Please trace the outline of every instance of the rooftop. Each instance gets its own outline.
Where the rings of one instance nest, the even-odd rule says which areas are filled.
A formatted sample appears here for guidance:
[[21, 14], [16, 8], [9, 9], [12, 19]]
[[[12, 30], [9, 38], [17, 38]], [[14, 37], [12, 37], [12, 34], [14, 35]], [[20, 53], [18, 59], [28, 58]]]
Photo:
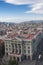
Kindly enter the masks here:
[[26, 39], [32, 40], [34, 37], [35, 36], [39, 33], [39, 30], [36, 30], [34, 34], [34, 31], [33, 33], [28, 35]]

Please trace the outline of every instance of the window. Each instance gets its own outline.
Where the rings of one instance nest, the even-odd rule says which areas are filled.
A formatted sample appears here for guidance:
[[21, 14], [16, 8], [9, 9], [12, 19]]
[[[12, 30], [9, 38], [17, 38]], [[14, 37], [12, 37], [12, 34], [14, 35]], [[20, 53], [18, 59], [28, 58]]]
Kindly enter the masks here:
[[28, 43], [31, 43], [31, 41], [28, 41]]
[[11, 45], [8, 46], [11, 47]]
[[24, 53], [26, 53], [26, 50], [24, 50]]
[[8, 51], [8, 48], [5, 49]]
[[21, 48], [21, 44], [18, 44], [18, 47]]
[[6, 43], [6, 48], [8, 46]]
[[30, 47], [27, 48], [30, 49]]
[[21, 54], [21, 49], [19, 49], [19, 54]]
[[30, 50], [28, 50], [28, 53], [30, 53]]
[[5, 54], [8, 56], [8, 53]]
[[20, 44], [19, 47], [20, 48], [21, 48]]
[[9, 48], [9, 51], [11, 51], [11, 48]]

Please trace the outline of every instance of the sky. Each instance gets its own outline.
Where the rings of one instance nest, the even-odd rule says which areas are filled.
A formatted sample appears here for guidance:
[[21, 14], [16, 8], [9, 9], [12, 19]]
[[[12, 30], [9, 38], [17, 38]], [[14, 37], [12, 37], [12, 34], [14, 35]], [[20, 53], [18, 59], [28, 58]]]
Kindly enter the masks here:
[[35, 20], [43, 20], [43, 0], [0, 0], [0, 21], [3, 22], [16, 22], [17, 23], [26, 21]]

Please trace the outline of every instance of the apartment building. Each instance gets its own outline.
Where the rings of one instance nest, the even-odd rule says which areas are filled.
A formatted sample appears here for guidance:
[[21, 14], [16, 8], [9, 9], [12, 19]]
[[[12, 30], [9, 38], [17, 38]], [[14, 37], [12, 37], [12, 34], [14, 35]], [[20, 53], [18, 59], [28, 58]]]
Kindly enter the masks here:
[[37, 52], [37, 47], [42, 37], [41, 35], [41, 31], [39, 30], [37, 30], [33, 31], [30, 33], [25, 35], [28, 35], [25, 37], [24, 38], [22, 33], [22, 35], [15, 35], [17, 36], [13, 35], [9, 37], [6, 36], [4, 40], [5, 44], [5, 56], [6, 54], [9, 58], [10, 60], [10, 58], [15, 59], [21, 62], [21, 61], [25, 59], [29, 59], [32, 60], [33, 59], [33, 55], [36, 50]]

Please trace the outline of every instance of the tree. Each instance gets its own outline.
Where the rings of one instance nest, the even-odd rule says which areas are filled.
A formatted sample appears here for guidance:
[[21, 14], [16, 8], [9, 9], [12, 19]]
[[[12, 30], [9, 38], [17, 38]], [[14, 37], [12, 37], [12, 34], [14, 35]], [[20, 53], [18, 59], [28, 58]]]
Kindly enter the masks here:
[[0, 45], [0, 58], [2, 58], [4, 56], [5, 52], [4, 43], [3, 43], [1, 44]]
[[18, 65], [18, 62], [15, 60], [11, 60], [10, 58], [8, 65]]

